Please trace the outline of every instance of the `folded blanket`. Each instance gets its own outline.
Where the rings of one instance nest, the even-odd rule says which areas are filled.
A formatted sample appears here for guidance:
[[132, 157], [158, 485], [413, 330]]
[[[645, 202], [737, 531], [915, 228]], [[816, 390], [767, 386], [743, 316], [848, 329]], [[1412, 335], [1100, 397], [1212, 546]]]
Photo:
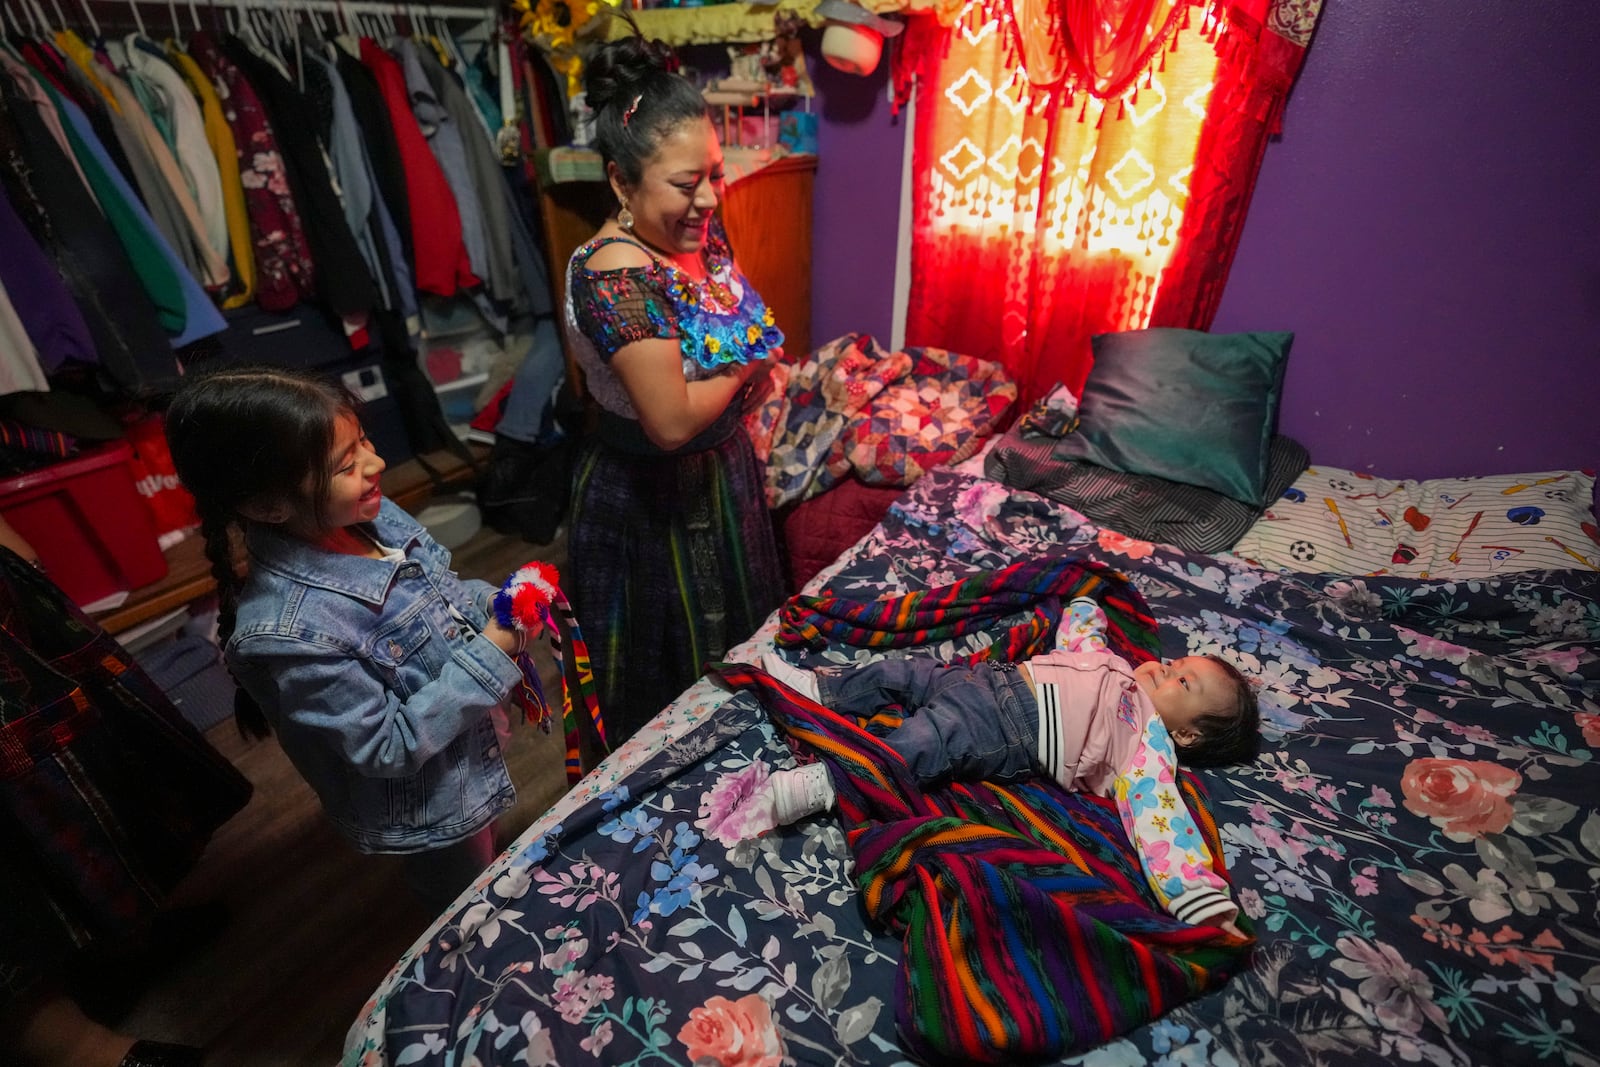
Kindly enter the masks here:
[[[1018, 785], [971, 783], [924, 792], [910, 776], [901, 757], [857, 723], [812, 702], [756, 668], [724, 664], [717, 671], [725, 685], [751, 690], [801, 751], [814, 754], [829, 764], [855, 865], [855, 880], [868, 914], [904, 940], [894, 997], [896, 1027], [912, 1056], [924, 1061], [1002, 1063], [1056, 1057], [1100, 1045], [1225, 982], [1244, 959], [1244, 947], [1209, 928], [1181, 925], [1154, 901], [1112, 800], [1068, 792], [1043, 777]], [[1222, 852], [1206, 797], [1186, 774], [1180, 780], [1186, 801], [1220, 867]]]
[[957, 463], [976, 453], [1016, 400], [1016, 386], [999, 363], [931, 347], [890, 352], [868, 335], [850, 333], [824, 345], [782, 374], [784, 387], [747, 416], [745, 425], [766, 468], [768, 505], [774, 509], [814, 497], [852, 474], [867, 485], [907, 486], [933, 467]]

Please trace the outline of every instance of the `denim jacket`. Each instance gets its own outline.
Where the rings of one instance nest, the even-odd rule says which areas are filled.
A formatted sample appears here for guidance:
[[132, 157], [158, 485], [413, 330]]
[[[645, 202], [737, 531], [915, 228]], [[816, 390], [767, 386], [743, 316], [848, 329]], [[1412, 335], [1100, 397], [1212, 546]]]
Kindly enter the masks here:
[[380, 544], [404, 550], [406, 561], [386, 561], [328, 552], [261, 526], [250, 530], [251, 573], [239, 601], [236, 626], [226, 650], [229, 667], [272, 722], [284, 750], [342, 832], [363, 852], [409, 852], [433, 849], [468, 836], [514, 804], [515, 796], [489, 711], [504, 702], [523, 676], [512, 658], [481, 636], [495, 589], [483, 581], [461, 581], [449, 568], [450, 554], [405, 512], [385, 498], [371, 531]]

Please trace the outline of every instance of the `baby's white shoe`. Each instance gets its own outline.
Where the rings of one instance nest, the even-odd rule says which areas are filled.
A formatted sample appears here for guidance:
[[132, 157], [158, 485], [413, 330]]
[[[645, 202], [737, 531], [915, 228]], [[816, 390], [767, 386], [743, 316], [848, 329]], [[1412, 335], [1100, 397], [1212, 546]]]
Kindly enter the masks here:
[[776, 651], [763, 652], [760, 658], [762, 667], [768, 673], [794, 690], [814, 701], [820, 702], [820, 692], [814, 674], [789, 663]]
[[774, 772], [768, 779], [767, 787], [772, 793], [774, 817], [781, 826], [832, 808], [835, 798], [835, 791], [825, 765], [819, 762], [792, 769]]

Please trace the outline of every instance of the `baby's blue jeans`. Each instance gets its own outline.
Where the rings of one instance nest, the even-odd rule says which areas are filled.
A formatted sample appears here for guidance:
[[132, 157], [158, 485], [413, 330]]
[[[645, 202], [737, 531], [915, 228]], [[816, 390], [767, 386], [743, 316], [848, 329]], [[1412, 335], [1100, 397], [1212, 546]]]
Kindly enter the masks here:
[[888, 705], [901, 705], [905, 719], [883, 740], [904, 758], [919, 784], [939, 784], [951, 780], [1011, 780], [1036, 772], [1038, 739], [1038, 704], [1016, 664], [983, 662], [972, 666], [947, 664], [926, 657], [881, 659], [862, 667], [820, 669], [815, 672], [821, 703], [843, 714], [870, 717]]

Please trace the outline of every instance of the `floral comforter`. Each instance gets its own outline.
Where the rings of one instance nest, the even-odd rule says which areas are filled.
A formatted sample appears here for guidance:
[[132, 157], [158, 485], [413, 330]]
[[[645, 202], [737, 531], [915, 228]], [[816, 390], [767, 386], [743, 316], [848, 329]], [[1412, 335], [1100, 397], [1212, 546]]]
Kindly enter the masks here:
[[[1560, 570], [1465, 582], [1288, 575], [1126, 539], [1038, 496], [944, 470], [921, 479], [862, 544], [818, 579], [855, 597], [934, 586], [1040, 553], [1071, 552], [1123, 568], [1161, 621], [1164, 654], [1219, 652], [1259, 681], [1267, 738], [1253, 766], [1204, 773], [1238, 897], [1260, 936], [1250, 967], [1224, 987], [1069, 1063], [1600, 1063], [1591, 1047], [1600, 1029], [1600, 798], [1592, 751], [1600, 746], [1600, 574]], [[728, 843], [722, 821], [732, 797], [757, 775], [752, 758], [787, 763], [788, 752], [748, 695], [729, 697], [702, 681], [589, 777], [519, 840], [398, 964], [349, 1034], [346, 1064], [895, 1064], [905, 1060], [891, 1025], [898, 945], [864, 925], [838, 825], [821, 817], [752, 843]], [[733, 659], [770, 646], [771, 621]], [[815, 656], [836, 661], [868, 656], [863, 650], [829, 649]]]

